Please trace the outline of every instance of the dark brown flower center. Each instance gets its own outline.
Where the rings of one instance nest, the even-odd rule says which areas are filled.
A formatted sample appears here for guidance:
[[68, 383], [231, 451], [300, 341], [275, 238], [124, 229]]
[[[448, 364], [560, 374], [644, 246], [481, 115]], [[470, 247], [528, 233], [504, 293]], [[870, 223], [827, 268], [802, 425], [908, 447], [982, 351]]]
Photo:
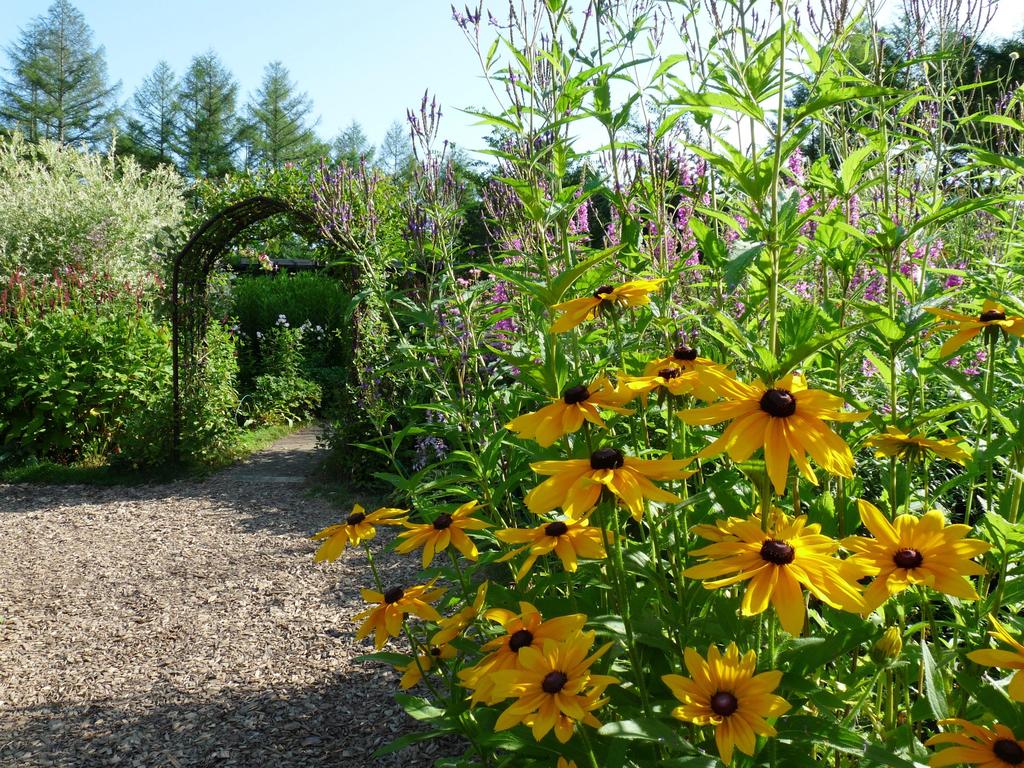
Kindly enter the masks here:
[[979, 322], [989, 322], [1006, 320], [1006, 316], [1005, 312], [998, 310], [987, 310], [979, 315]]
[[592, 469], [596, 470], [601, 469], [616, 469], [624, 466], [624, 455], [618, 450], [611, 447], [600, 448], [593, 452], [590, 458], [590, 462]]
[[395, 586], [391, 588], [384, 593], [384, 602], [387, 604], [392, 604], [400, 600], [404, 597], [404, 590], [400, 587]]
[[510, 650], [517, 653], [520, 649], [531, 645], [533, 641], [533, 635], [529, 630], [521, 629], [511, 635], [508, 642]]
[[658, 376], [666, 380], [677, 378], [681, 375], [682, 371], [677, 368], [667, 368], [659, 371]]
[[366, 516], [364, 513], [351, 513], [346, 520], [346, 524], [350, 526], [357, 525], [365, 520]]
[[673, 353], [673, 357], [678, 360], [685, 361], [692, 361], [696, 359], [698, 355], [697, 349], [696, 349], [684, 344], [677, 347]]
[[451, 514], [443, 513], [434, 518], [433, 525], [434, 529], [439, 530], [444, 530], [451, 526], [453, 519]]
[[441, 655], [441, 648], [436, 646], [431, 647], [429, 652], [431, 656], [438, 657]]
[[587, 387], [583, 385], [578, 385], [565, 390], [563, 397], [563, 401], [569, 405], [576, 404], [585, 401], [590, 397], [590, 393]]
[[790, 391], [782, 389], [768, 389], [763, 395], [760, 400], [760, 408], [772, 417], [783, 418], [791, 416], [795, 413], [796, 407], [796, 399]]
[[609, 300], [606, 295], [612, 293], [614, 287], [610, 285], [603, 285], [597, 289], [594, 294], [594, 298], [605, 300]]
[[1024, 751], [1018, 742], [1008, 739], [999, 739], [993, 743], [993, 752], [997, 758], [1011, 765], [1019, 765], [1024, 763]]
[[733, 714], [738, 708], [738, 701], [732, 693], [719, 691], [712, 696], [710, 703], [711, 710], [716, 714], [723, 717], [727, 717]]
[[545, 693], [552, 694], [556, 694], [562, 690], [568, 681], [568, 676], [559, 671], [553, 671], [546, 674], [542, 681], [542, 689]]
[[921, 566], [923, 562], [923, 556], [920, 551], [912, 548], [903, 548], [896, 551], [893, 556], [893, 560], [897, 567], [905, 569], [913, 569]]
[[544, 532], [546, 536], [553, 537], [558, 537], [564, 535], [568, 530], [568, 526], [563, 521], [556, 521], [545, 526]]
[[770, 539], [763, 542], [760, 550], [760, 554], [763, 559], [776, 565], [786, 565], [794, 561], [794, 548], [786, 542]]

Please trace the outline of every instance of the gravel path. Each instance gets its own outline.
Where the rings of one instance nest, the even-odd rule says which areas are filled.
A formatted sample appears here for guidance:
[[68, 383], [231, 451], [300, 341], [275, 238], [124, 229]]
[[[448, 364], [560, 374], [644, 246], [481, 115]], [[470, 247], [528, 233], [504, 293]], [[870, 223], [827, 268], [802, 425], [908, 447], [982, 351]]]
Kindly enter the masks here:
[[[332, 565], [314, 565], [309, 534], [343, 516], [340, 509], [309, 493], [307, 476], [317, 462], [314, 432], [300, 432], [207, 481], [108, 489], [79, 486], [0, 486], [0, 766], [230, 767], [429, 766], [438, 747], [430, 742], [375, 761], [372, 751], [409, 728], [411, 721], [392, 700], [397, 675], [389, 669], [351, 661], [373, 646], [355, 643], [352, 616], [363, 608], [358, 591], [370, 578], [363, 553], [350, 551]], [[380, 565], [400, 582], [403, 562], [380, 554]]]

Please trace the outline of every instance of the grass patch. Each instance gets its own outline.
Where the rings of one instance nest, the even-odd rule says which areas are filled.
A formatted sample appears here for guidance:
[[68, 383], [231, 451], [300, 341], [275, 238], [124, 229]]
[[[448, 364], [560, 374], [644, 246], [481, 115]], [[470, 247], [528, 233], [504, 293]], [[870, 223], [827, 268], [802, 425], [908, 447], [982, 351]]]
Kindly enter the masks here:
[[121, 467], [113, 467], [93, 457], [73, 464], [61, 464], [50, 461], [33, 461], [14, 466], [0, 468], [0, 483], [11, 484], [23, 483], [64, 485], [77, 484], [104, 486], [132, 485], [165, 482], [186, 477], [201, 477], [217, 470], [222, 469], [253, 453], [264, 449], [279, 439], [301, 428], [302, 424], [291, 426], [276, 425], [240, 431], [230, 447], [208, 464], [185, 464], [176, 467], [169, 466], [158, 469], [132, 470]]

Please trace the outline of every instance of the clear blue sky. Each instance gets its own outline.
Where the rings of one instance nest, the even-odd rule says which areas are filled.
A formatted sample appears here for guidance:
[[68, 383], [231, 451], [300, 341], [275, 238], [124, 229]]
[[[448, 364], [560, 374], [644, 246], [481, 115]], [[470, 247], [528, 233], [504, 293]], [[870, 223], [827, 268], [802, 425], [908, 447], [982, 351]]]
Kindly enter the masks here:
[[[213, 49], [240, 82], [242, 104], [259, 84], [266, 63], [281, 59], [299, 86], [311, 96], [320, 121], [316, 130], [330, 140], [353, 119], [360, 121], [371, 142], [378, 146], [393, 119], [405, 124], [406, 108], [417, 107], [426, 88], [436, 95], [444, 107], [441, 135], [470, 150], [482, 148], [484, 130], [458, 108], [494, 105], [472, 49], [452, 19], [449, 0], [175, 0], [72, 0], [93, 30], [95, 43], [105, 45], [110, 78], [122, 81], [121, 101], [126, 101], [158, 61], [165, 58], [181, 76], [193, 55]], [[0, 44], [5, 50], [33, 18], [44, 13], [52, 0], [0, 0]], [[988, 34], [998, 36], [1020, 29], [1024, 21], [1024, 0], [1002, 0]], [[884, 2], [883, 17], [894, 15], [898, 0]], [[501, 0], [487, 2], [502, 17], [505, 7]], [[7, 67], [7, 55], [0, 55], [0, 66]]]
[[[471, 150], [482, 145], [483, 129], [472, 126], [476, 119], [459, 112], [458, 108], [490, 104], [490, 94], [481, 78], [475, 55], [452, 18], [448, 0], [285, 0], [241, 2], [237, 0], [72, 0], [92, 29], [95, 42], [105, 46], [110, 79], [122, 81], [121, 101], [126, 101], [158, 61], [165, 58], [180, 76], [194, 55], [213, 48], [240, 83], [243, 103], [259, 83], [266, 63], [281, 59], [296, 83], [312, 97], [320, 135], [330, 139], [353, 119], [360, 121], [371, 142], [378, 146], [392, 120], [399, 120], [405, 128], [406, 108], [418, 106], [425, 88], [436, 94], [443, 106], [442, 135]], [[0, 0], [0, 45], [6, 50], [33, 18], [44, 13], [52, 0]], [[6, 69], [9, 60], [3, 54], [0, 63]]]

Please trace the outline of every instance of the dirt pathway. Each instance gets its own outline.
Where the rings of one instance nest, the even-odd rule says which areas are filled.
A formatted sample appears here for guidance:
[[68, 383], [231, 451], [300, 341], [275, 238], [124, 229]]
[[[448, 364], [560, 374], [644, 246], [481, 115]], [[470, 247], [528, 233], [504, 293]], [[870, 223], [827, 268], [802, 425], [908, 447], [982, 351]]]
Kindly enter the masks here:
[[[351, 616], [362, 608], [358, 590], [369, 578], [362, 552], [351, 552], [331, 566], [314, 565], [309, 534], [343, 516], [339, 509], [309, 493], [308, 475], [317, 463], [314, 432], [295, 433], [243, 463], [203, 481], [108, 489], [79, 486], [0, 486], [0, 766], [228, 767], [431, 766], [430, 743], [375, 761], [372, 751], [410, 727], [410, 721], [391, 699], [396, 675], [388, 669], [353, 662], [352, 658], [373, 648], [355, 642]], [[403, 563], [381, 556], [381, 564], [400, 582]]]

